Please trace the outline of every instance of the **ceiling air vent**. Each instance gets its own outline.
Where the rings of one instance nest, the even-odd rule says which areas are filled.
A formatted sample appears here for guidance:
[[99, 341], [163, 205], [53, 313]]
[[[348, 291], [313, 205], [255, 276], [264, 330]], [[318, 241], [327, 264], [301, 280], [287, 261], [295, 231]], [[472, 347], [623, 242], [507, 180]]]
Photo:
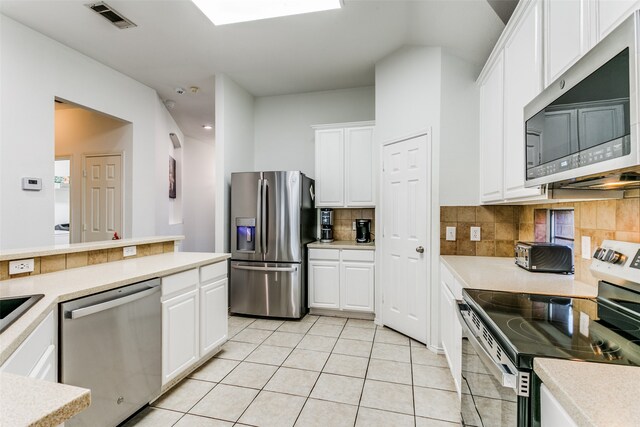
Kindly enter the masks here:
[[106, 19], [114, 25], [120, 29], [130, 28], [138, 26], [122, 15], [104, 2], [98, 2], [96, 3], [90, 3], [85, 5]]

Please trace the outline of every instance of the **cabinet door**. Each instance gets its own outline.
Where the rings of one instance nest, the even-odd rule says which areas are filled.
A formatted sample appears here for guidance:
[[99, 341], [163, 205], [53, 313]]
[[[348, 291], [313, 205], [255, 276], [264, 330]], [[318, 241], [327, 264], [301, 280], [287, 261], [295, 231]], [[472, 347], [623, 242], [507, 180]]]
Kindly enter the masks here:
[[592, 37], [589, 0], [566, 0], [562, 1], [550, 0], [545, 0], [544, 6], [545, 20], [545, 87], [555, 80], [585, 53], [592, 45], [590, 41]]
[[458, 395], [461, 395], [461, 375], [462, 353], [461, 343], [462, 337], [462, 329], [457, 316], [457, 303], [452, 293], [444, 281], [441, 283], [440, 316], [442, 343], [446, 358], [457, 389]]
[[361, 127], [357, 128], [345, 128], [345, 165], [346, 187], [346, 207], [375, 206], [375, 177], [374, 173], [375, 169], [374, 164], [375, 160], [374, 151], [373, 127]]
[[309, 306], [319, 308], [336, 309], [340, 309], [340, 296], [339, 292], [340, 286], [340, 274], [338, 261], [309, 261], [309, 274], [308, 278], [309, 292]]
[[480, 89], [480, 178], [481, 202], [489, 202], [501, 200], [503, 195], [503, 126], [504, 122], [503, 111], [504, 106], [503, 93], [503, 54], [500, 54], [488, 72], [485, 80]]
[[541, 48], [541, 1], [537, 0], [532, 2], [516, 24], [514, 31], [504, 48], [504, 195], [504, 199], [510, 199], [541, 195], [540, 188], [525, 188], [525, 133], [523, 109], [533, 98], [541, 92], [542, 77]]
[[228, 330], [228, 281], [226, 277], [200, 287], [200, 358], [226, 341]]
[[374, 312], [374, 264], [364, 263], [342, 262], [341, 265], [340, 284], [341, 292], [341, 309], [353, 311], [357, 311]]
[[163, 384], [168, 382], [198, 360], [198, 325], [199, 321], [198, 310], [198, 290], [192, 290], [162, 303], [162, 332], [163, 338], [162, 342], [163, 354], [162, 360], [163, 368]]
[[344, 129], [323, 129], [316, 131], [315, 145], [315, 150], [316, 160], [315, 164], [316, 184], [316, 199], [315, 203], [316, 207], [343, 207], [345, 203], [344, 188], [345, 177], [344, 176]]
[[598, 41], [601, 40], [625, 19], [629, 16], [631, 12], [639, 7], [639, 2], [636, 0], [596, 0], [597, 16], [597, 25]]

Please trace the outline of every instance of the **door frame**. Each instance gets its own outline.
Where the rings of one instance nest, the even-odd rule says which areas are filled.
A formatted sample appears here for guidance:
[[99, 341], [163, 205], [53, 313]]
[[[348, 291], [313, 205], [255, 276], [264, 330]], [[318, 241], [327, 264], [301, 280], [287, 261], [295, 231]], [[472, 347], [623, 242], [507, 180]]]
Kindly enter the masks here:
[[[77, 225], [74, 226], [73, 204], [74, 200], [73, 191], [74, 191], [73, 184], [73, 176], [75, 164], [74, 160], [74, 156], [71, 154], [63, 154], [59, 155], [54, 155], [54, 162], [60, 160], [69, 160], [70, 173], [69, 178], [70, 178], [69, 191], [69, 221], [70, 225], [69, 230], [69, 243], [72, 243], [73, 231]], [[54, 204], [55, 202], [55, 194], [54, 196]]]
[[[432, 284], [439, 284], [439, 258], [440, 254], [439, 241], [439, 225], [440, 217], [439, 194], [439, 180], [432, 179], [439, 176], [439, 147], [433, 143], [433, 134], [431, 126], [418, 131], [413, 132], [404, 136], [383, 141], [379, 145], [378, 190], [378, 197], [379, 203], [376, 207], [376, 223], [381, 230], [376, 231], [382, 236], [385, 223], [383, 207], [385, 203], [383, 192], [384, 175], [383, 177], [384, 147], [418, 137], [426, 136], [427, 146], [424, 152], [425, 165], [429, 168], [426, 174], [427, 203], [426, 236], [425, 248], [428, 252], [425, 262], [427, 286], [426, 299], [425, 303], [427, 307], [426, 325], [427, 337], [427, 347], [436, 352], [442, 352], [439, 329], [439, 287]], [[382, 237], [377, 244], [375, 268], [375, 277], [379, 279], [375, 283], [375, 323], [380, 326], [384, 325], [382, 297], [383, 259], [383, 242]]]
[[81, 242], [85, 242], [86, 206], [85, 200], [86, 196], [86, 162], [88, 158], [95, 157], [120, 156], [121, 165], [120, 189], [121, 193], [121, 213], [120, 211], [121, 231], [120, 238], [125, 238], [124, 234], [125, 226], [125, 216], [124, 214], [126, 209], [125, 202], [125, 179], [126, 175], [125, 164], [125, 151], [115, 151], [110, 153], [83, 153], [81, 165], [82, 187], [80, 198], [82, 217], [81, 216], [80, 234]]

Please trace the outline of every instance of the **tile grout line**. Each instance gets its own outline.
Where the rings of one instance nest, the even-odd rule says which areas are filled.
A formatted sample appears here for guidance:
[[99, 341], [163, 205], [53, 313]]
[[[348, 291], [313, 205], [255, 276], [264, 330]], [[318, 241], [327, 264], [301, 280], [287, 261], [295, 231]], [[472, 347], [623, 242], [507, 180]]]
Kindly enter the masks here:
[[357, 408], [356, 414], [356, 418], [354, 420], [354, 427], [356, 425], [360, 411], [361, 406], [362, 398], [364, 394], [364, 390], [370, 365], [373, 348], [378, 329], [378, 325], [374, 325], [374, 335], [373, 339], [369, 353], [366, 370], [361, 393]]

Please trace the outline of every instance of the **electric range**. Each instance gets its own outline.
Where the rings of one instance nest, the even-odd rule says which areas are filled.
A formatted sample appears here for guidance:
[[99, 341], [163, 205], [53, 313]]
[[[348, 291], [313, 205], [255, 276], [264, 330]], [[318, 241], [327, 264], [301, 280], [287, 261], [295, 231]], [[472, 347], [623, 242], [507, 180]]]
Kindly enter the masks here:
[[463, 289], [463, 301], [458, 305], [466, 338], [463, 342], [462, 403], [462, 420], [465, 425], [476, 426], [535, 426], [539, 425], [539, 381], [533, 372], [533, 360], [537, 357], [558, 358], [580, 361], [640, 366], [640, 244], [612, 241], [606, 241], [595, 251], [590, 272], [600, 280], [596, 299], [469, 289]]

